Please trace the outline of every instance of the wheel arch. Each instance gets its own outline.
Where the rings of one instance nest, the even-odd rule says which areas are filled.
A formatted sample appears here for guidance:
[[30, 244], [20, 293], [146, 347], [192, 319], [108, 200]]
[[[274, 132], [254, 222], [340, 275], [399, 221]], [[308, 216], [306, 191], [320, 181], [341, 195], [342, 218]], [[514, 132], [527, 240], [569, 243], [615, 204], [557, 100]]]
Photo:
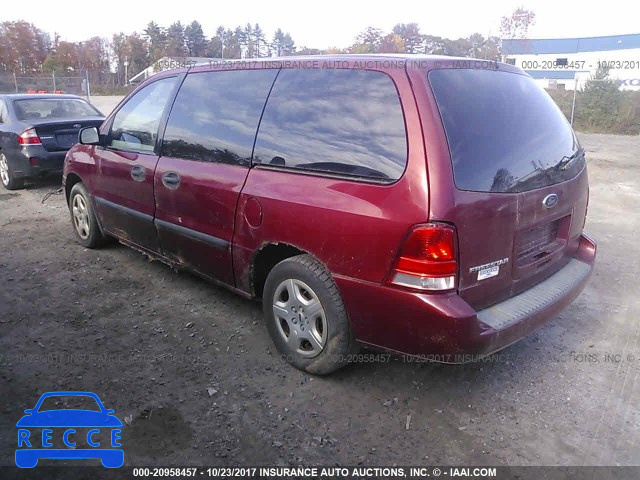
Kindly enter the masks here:
[[81, 177], [75, 173], [72, 172], [67, 175], [65, 183], [65, 194], [67, 206], [69, 204], [70, 194], [73, 187], [75, 184], [83, 182]]
[[309, 255], [319, 260], [309, 252], [289, 243], [272, 242], [264, 244], [254, 252], [251, 264], [250, 279], [251, 294], [257, 298], [261, 298], [267, 277], [271, 270], [279, 263], [285, 259], [304, 254]]

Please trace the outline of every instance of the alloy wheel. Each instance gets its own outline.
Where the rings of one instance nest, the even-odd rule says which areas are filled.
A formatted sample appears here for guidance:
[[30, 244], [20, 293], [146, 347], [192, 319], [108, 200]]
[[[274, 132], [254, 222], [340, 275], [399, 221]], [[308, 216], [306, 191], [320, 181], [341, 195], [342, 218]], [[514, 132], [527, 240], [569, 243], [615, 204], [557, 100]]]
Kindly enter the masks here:
[[85, 241], [90, 236], [89, 214], [86, 202], [83, 196], [78, 194], [73, 197], [72, 206], [74, 225], [79, 236]]
[[3, 184], [3, 185], [7, 186], [10, 182], [8, 165], [6, 157], [4, 154], [0, 154], [0, 178]]
[[325, 311], [316, 293], [305, 283], [296, 279], [287, 279], [280, 283], [276, 289], [273, 298], [273, 311], [278, 332], [282, 336], [290, 350], [308, 358], [314, 357], [320, 354], [324, 348], [326, 343], [328, 326]]

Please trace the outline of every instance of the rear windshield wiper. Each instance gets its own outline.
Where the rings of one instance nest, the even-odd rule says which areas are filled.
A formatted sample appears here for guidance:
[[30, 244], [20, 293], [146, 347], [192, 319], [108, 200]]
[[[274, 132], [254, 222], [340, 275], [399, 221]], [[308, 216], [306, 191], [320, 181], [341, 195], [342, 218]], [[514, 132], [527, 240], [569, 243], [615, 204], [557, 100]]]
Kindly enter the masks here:
[[577, 150], [571, 155], [562, 157], [561, 159], [555, 167], [556, 170], [566, 170], [572, 162], [584, 156], [585, 152], [584, 148], [581, 147]]

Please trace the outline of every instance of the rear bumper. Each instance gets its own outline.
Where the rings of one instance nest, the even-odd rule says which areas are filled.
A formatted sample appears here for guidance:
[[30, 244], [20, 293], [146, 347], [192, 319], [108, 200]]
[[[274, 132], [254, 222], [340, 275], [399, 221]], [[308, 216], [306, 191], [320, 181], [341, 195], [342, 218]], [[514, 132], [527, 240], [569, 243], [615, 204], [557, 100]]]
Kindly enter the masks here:
[[463, 363], [505, 348], [534, 331], [570, 304], [584, 288], [590, 277], [595, 262], [596, 244], [583, 234], [577, 252], [565, 267], [550, 277], [526, 291], [507, 300], [477, 312], [455, 293], [443, 294], [422, 294], [341, 277], [335, 278], [349, 313], [356, 338], [359, 342], [376, 347], [447, 363]]
[[66, 151], [52, 152], [47, 151], [42, 145], [25, 145], [13, 155], [7, 155], [8, 162], [11, 162], [14, 173], [17, 178], [30, 177], [35, 177], [44, 174], [62, 172]]

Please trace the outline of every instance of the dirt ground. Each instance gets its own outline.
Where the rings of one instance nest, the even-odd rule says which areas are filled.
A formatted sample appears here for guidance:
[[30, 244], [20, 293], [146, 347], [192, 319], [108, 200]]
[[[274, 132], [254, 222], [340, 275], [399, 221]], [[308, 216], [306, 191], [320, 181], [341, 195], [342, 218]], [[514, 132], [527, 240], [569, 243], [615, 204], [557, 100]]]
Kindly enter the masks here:
[[60, 177], [38, 182], [19, 192], [0, 191], [0, 465], [12, 465], [17, 436], [16, 422], [27, 408], [32, 408], [43, 391], [80, 390], [96, 392], [124, 423], [122, 438], [126, 465], [360, 465], [456, 464], [513, 465], [640, 465], [640, 314], [638, 237], [640, 193], [640, 140], [636, 137], [580, 135], [587, 151], [592, 189], [586, 230], [599, 242], [597, 270], [587, 288], [572, 306], [533, 335], [504, 350], [502, 358], [460, 366], [413, 363], [398, 357], [387, 363], [356, 363], [329, 377], [311, 377], [290, 367], [277, 355], [262, 323], [260, 306], [185, 273], [178, 273], [119, 244], [100, 250], [86, 250], [75, 243], [64, 196], [53, 196], [43, 205], [42, 196], [59, 185]]

